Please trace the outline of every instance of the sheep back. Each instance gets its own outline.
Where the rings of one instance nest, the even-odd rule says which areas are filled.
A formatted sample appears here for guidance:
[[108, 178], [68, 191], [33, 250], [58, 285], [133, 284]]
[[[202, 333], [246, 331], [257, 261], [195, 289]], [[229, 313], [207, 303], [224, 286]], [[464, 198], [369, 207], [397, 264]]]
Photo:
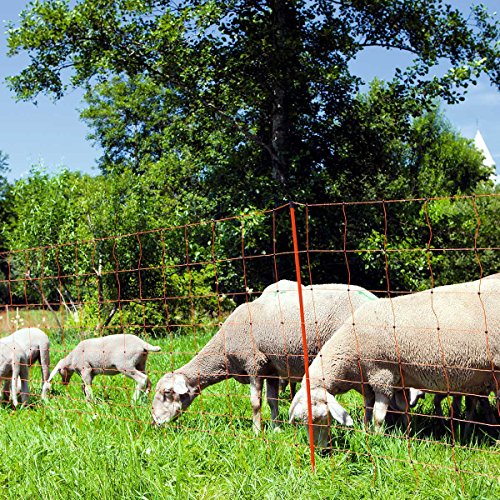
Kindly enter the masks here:
[[77, 346], [67, 357], [75, 367], [82, 367], [86, 364], [96, 370], [106, 368], [119, 370], [125, 368], [133, 368], [146, 361], [148, 353], [148, 348], [149, 344], [133, 334], [116, 334], [103, 337], [87, 339], [80, 342]]
[[[197, 357], [200, 364], [206, 363], [206, 370], [213, 370], [214, 357], [222, 370], [225, 364], [229, 373], [237, 378], [238, 374], [269, 374], [300, 379], [304, 372], [304, 365], [297, 283], [283, 280], [266, 288], [263, 294], [255, 301], [240, 305], [225, 321], [218, 332]], [[311, 360], [349, 315], [362, 304], [368, 301], [377, 300], [375, 296], [363, 288], [339, 284], [328, 284], [302, 288], [303, 295], [308, 352]], [[198, 370], [203, 373], [203, 366]]]
[[358, 354], [366, 382], [386, 393], [382, 385], [402, 386], [401, 373], [404, 380], [404, 386], [435, 391], [481, 394], [492, 380], [492, 365], [499, 367], [500, 313], [500, 281], [493, 279], [440, 287], [406, 296], [364, 303], [325, 346], [321, 354], [311, 366], [311, 375], [319, 385], [323, 377], [330, 384], [338, 384], [338, 379], [359, 381]]

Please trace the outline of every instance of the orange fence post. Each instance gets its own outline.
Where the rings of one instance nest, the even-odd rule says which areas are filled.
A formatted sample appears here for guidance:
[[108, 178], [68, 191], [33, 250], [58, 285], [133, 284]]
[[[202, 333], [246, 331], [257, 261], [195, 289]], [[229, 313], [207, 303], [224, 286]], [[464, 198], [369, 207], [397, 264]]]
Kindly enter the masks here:
[[308, 426], [310, 451], [311, 467], [313, 472], [315, 472], [314, 436], [313, 432], [312, 411], [309, 371], [309, 360], [307, 342], [304, 311], [302, 290], [301, 285], [301, 279], [300, 264], [296, 224], [294, 203], [290, 201], [290, 212], [294, 252], [297, 284], [300, 316], [302, 341], [303, 347], [305, 372], [308, 414]]

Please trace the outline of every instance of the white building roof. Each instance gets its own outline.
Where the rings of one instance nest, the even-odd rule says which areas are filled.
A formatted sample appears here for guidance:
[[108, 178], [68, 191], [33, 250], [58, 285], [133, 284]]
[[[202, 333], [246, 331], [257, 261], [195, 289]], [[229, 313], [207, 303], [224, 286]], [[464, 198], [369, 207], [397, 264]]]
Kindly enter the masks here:
[[498, 180], [496, 174], [496, 164], [491, 154], [481, 133], [479, 129], [478, 129], [475, 136], [474, 140], [474, 144], [476, 148], [483, 154], [484, 158], [483, 164], [487, 167], [491, 168], [492, 172], [491, 179], [495, 182]]

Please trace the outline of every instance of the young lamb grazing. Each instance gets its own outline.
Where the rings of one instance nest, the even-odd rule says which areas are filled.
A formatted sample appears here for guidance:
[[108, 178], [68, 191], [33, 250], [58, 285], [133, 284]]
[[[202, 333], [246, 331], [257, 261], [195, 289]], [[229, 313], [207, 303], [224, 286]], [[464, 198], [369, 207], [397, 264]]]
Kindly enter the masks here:
[[[322, 447], [326, 444], [329, 416], [347, 425], [352, 422], [348, 414], [336, 401], [334, 396], [354, 389], [363, 393], [370, 420], [372, 409], [376, 430], [380, 429], [385, 417], [389, 403], [395, 392], [409, 386], [430, 392], [452, 394], [488, 394], [493, 386], [497, 392], [500, 376], [500, 280], [488, 279], [467, 283], [445, 286], [392, 299], [381, 299], [365, 304], [353, 314], [327, 343], [311, 365], [310, 376], [315, 442]], [[298, 419], [307, 423], [307, 400], [305, 391], [302, 387], [297, 393], [290, 408], [290, 420]]]
[[2, 397], [3, 401], [11, 399], [14, 406], [18, 406], [18, 391], [19, 393], [18, 379], [21, 378], [21, 399], [22, 403], [27, 402], [29, 397], [29, 387], [28, 383], [29, 375], [28, 359], [24, 348], [12, 341], [13, 342], [0, 342], [0, 379], [4, 381], [4, 387]]
[[[46, 399], [47, 385], [50, 369], [50, 354], [49, 350], [50, 346], [48, 337], [43, 331], [37, 328], [33, 328], [29, 327], [20, 329], [5, 338], [0, 339], [0, 343], [9, 345], [15, 342], [23, 349], [27, 357], [28, 366], [30, 367], [38, 361], [40, 363], [42, 371], [42, 391], [41, 395], [42, 399]], [[4, 382], [4, 393], [10, 391], [10, 379]]]
[[83, 388], [87, 401], [92, 400], [93, 396], [91, 388], [94, 376], [101, 374], [114, 376], [120, 373], [136, 381], [137, 385], [133, 397], [133, 401], [137, 400], [142, 391], [149, 392], [151, 383], [145, 372], [148, 353], [161, 351], [160, 347], [151, 345], [133, 334], [117, 334], [104, 337], [87, 339], [80, 342], [75, 349], [64, 358], [59, 361], [51, 373], [48, 380], [49, 387], [52, 380], [58, 372], [61, 376], [63, 385], [67, 385], [75, 372], [79, 374], [83, 381]]
[[[274, 428], [278, 428], [278, 397], [280, 378], [288, 380], [293, 388], [305, 372], [300, 320], [297, 283], [283, 280], [267, 287], [259, 298], [236, 308], [209, 342], [189, 363], [171, 373], [165, 374], [158, 382], [152, 408], [153, 421], [159, 426], [179, 416], [205, 388], [228, 378], [233, 378], [241, 383], [250, 384], [250, 398], [253, 414], [253, 423], [256, 433], [261, 431], [261, 401], [263, 380], [267, 385], [267, 400], [271, 410], [271, 416]], [[378, 300], [375, 296], [363, 288], [339, 284], [303, 287], [308, 354], [312, 359], [340, 325], [358, 307], [367, 301]]]

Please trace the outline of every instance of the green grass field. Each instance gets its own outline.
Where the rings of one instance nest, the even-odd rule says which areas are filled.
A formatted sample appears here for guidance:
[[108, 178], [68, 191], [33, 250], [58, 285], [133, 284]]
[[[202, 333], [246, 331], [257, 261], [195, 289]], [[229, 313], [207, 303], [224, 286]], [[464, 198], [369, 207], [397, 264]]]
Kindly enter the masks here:
[[[328, 456], [316, 455], [317, 472], [312, 475], [305, 429], [284, 423], [282, 433], [275, 433], [268, 426], [258, 438], [252, 432], [248, 387], [232, 381], [223, 382], [206, 390], [177, 422], [158, 429], [151, 425], [150, 401], [131, 405], [133, 383], [123, 377], [97, 377], [94, 385], [95, 403], [85, 403], [79, 379], [76, 375], [67, 389], [56, 378], [50, 402], [42, 403], [34, 396], [31, 406], [14, 411], [5, 405], [0, 411], [0, 495], [9, 498], [149, 498], [233, 498], [299, 499], [306, 498], [424, 498], [428, 499], [461, 498], [500, 498], [500, 448], [493, 439], [483, 438], [480, 431], [476, 432], [472, 442], [452, 447], [450, 433], [438, 437], [431, 434], [432, 419], [416, 418], [416, 428], [409, 443], [405, 430], [389, 429], [383, 436], [364, 432], [360, 398], [352, 393], [339, 398], [355, 419], [355, 430], [332, 429], [334, 451]], [[172, 340], [150, 341], [162, 346], [163, 352], [149, 356], [148, 369], [154, 385], [163, 373], [186, 362], [209, 338], [211, 332], [197, 331], [197, 347], [190, 336], [179, 336]], [[62, 346], [52, 343], [52, 366], [62, 355]], [[288, 403], [281, 404], [281, 417], [287, 421]], [[32, 372], [32, 379], [41, 380], [38, 366]], [[40, 392], [39, 381], [31, 384], [31, 392]], [[417, 409], [428, 412], [430, 398]], [[269, 409], [263, 404], [264, 418], [269, 419]]]

